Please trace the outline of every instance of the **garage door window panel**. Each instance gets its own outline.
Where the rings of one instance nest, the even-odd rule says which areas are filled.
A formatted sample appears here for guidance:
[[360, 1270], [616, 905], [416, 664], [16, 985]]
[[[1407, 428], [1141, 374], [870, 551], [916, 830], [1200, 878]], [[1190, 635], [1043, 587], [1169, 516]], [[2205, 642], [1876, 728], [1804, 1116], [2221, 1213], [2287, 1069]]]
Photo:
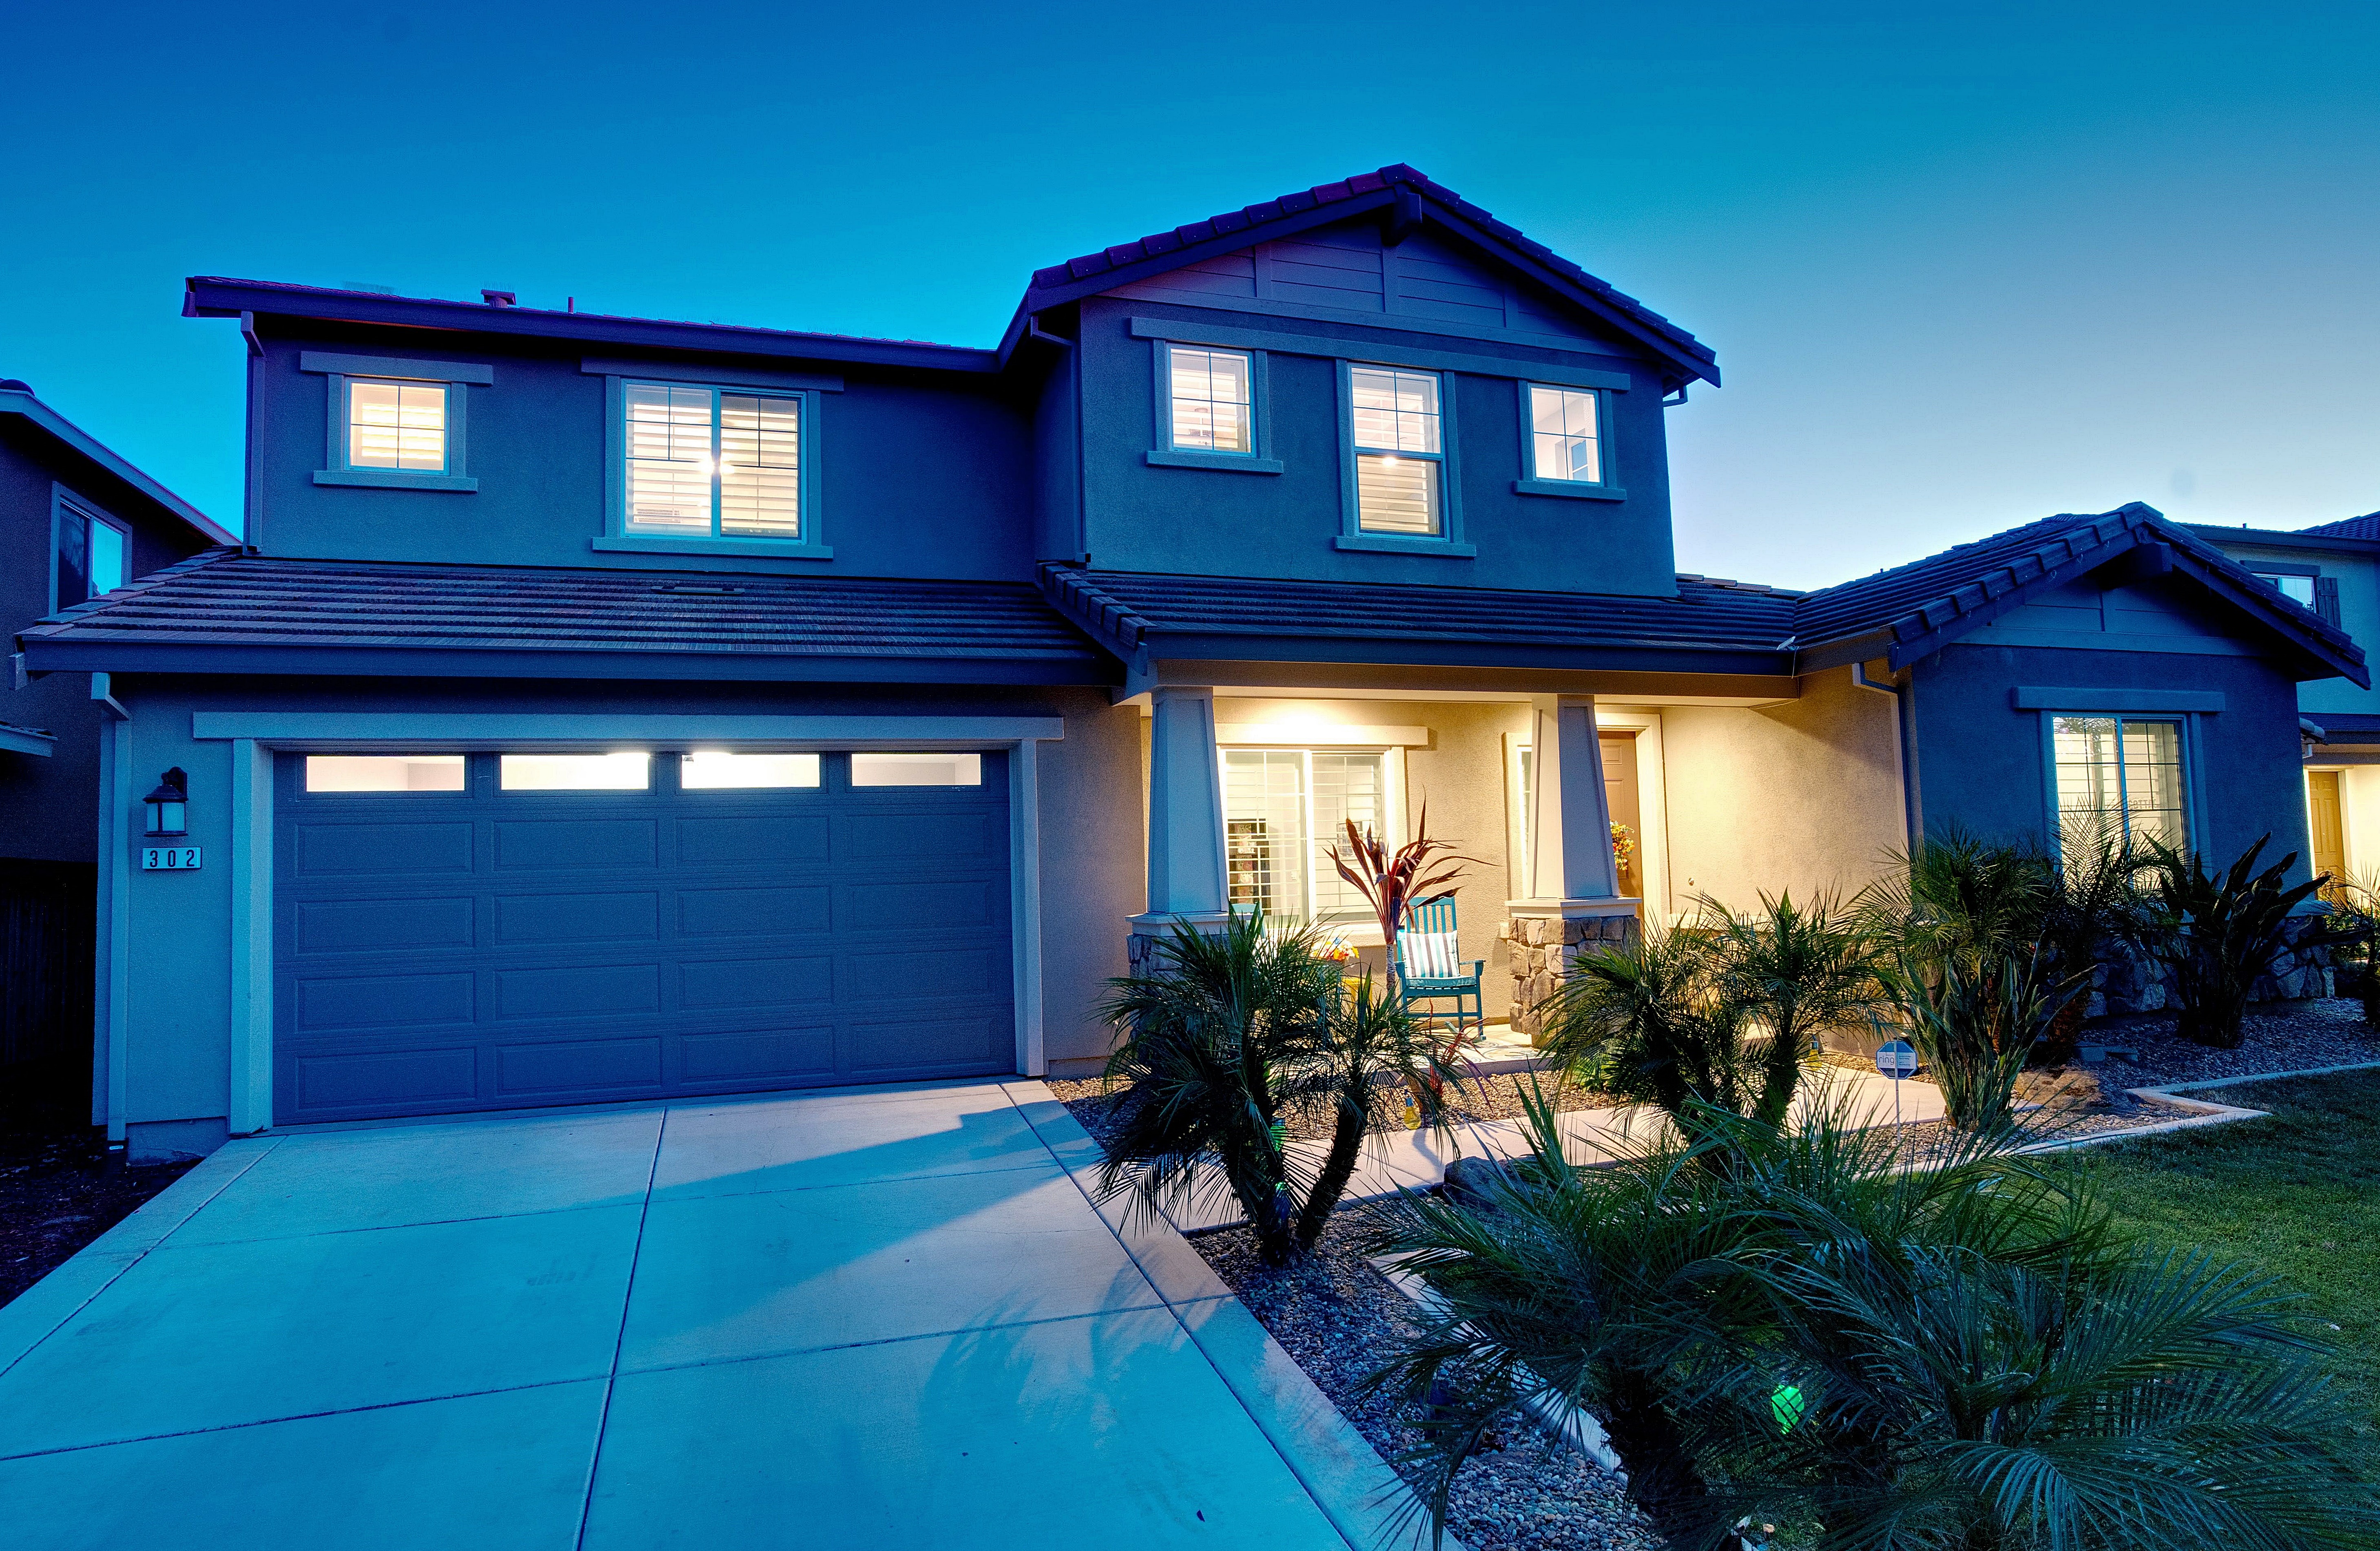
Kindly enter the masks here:
[[614, 752], [601, 754], [506, 754], [500, 756], [500, 787], [505, 792], [645, 791], [650, 786], [650, 755], [644, 752]]
[[849, 756], [852, 784], [856, 787], [927, 787], [978, 786], [982, 784], [982, 757], [976, 753], [926, 753], [856, 752]]
[[305, 789], [310, 793], [414, 794], [463, 793], [467, 784], [467, 757], [460, 755], [409, 755], [308, 756], [305, 759]]
[[679, 763], [681, 789], [690, 791], [817, 789], [821, 783], [821, 758], [815, 753], [771, 754], [745, 754], [713, 751], [695, 751], [683, 756]]

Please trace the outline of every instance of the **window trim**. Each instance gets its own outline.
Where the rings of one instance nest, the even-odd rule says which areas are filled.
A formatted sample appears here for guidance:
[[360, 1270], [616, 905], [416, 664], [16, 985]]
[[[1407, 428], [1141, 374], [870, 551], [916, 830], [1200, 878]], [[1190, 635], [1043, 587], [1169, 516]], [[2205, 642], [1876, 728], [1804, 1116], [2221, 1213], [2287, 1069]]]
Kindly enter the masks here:
[[[124, 542], [125, 577], [118, 587], [128, 584], [135, 577], [134, 534], [131, 525], [58, 482], [53, 481], [48, 551], [48, 613], [52, 614], [106, 595], [93, 592], [71, 604], [59, 601], [59, 539], [69, 511], [87, 522], [103, 524], [117, 531]], [[90, 546], [87, 535], [85, 542], [87, 588]]]
[[[1514, 494], [1617, 502], [1627, 500], [1627, 491], [1618, 484], [1609, 390], [1601, 387], [1524, 378], [1516, 382], [1523, 477], [1512, 482]], [[1594, 482], [1540, 477], [1536, 462], [1533, 394], [1537, 389], [1592, 394], [1595, 402], [1598, 454], [1603, 479]]]
[[[1148, 466], [1277, 476], [1284, 472], [1284, 464], [1271, 455], [1267, 352], [1240, 346], [1208, 344], [1191, 339], [1160, 337], [1151, 341], [1154, 426], [1151, 449], [1144, 455]], [[1172, 439], [1171, 354], [1176, 347], [1242, 355], [1249, 361], [1251, 449], [1246, 454], [1176, 446]]]
[[[2186, 850], [2197, 850], [2207, 831], [2204, 798], [2205, 784], [2202, 765], [2203, 722], [2209, 711], [2187, 707], [2188, 692], [2177, 692], [2168, 699], [2134, 691], [2109, 693], [2102, 703], [2123, 704], [2122, 710], [2067, 704], [2042, 707], [2037, 710], [2044, 788], [2045, 832], [2052, 855], [2059, 854], [2062, 843], [2062, 823], [2058, 787], [2056, 721], [2061, 717], [2095, 717], [2118, 721], [2119, 746], [2122, 722], [2131, 721], [2175, 723], [2180, 743], [2180, 762], [2185, 784], [2182, 807]], [[2061, 703], [2072, 697], [2059, 696]]]
[[[825, 540], [821, 491], [820, 406], [828, 388], [795, 381], [784, 384], [700, 379], [662, 369], [650, 373], [605, 373], [605, 531], [589, 541], [595, 551], [722, 555], [831, 562], [835, 551]], [[625, 386], [702, 387], [712, 392], [791, 399], [798, 403], [800, 467], [797, 484], [800, 537], [791, 539], [742, 536], [698, 537], [631, 532], [627, 527], [627, 445], [625, 415]]]
[[[1342, 491], [1342, 524], [1333, 546], [1339, 550], [1462, 559], [1475, 557], [1476, 546], [1464, 541], [1460, 494], [1460, 441], [1455, 407], [1455, 370], [1419, 368], [1355, 357], [1338, 357], [1335, 362]], [[1440, 453], [1415, 456], [1433, 459], [1439, 467], [1441, 533], [1430, 537], [1369, 531], [1361, 527], [1357, 448], [1354, 442], [1352, 371], [1358, 369], [1382, 370], [1435, 377], [1439, 382]]]
[[[476, 493], [480, 482], [467, 471], [468, 387], [492, 385], [493, 369], [486, 364], [368, 357], [306, 351], [299, 356], [299, 371], [327, 378], [325, 466], [311, 476], [317, 486], [389, 489], [456, 493]], [[445, 469], [439, 473], [350, 467], [347, 446], [349, 383], [358, 381], [440, 385], [445, 389]]]

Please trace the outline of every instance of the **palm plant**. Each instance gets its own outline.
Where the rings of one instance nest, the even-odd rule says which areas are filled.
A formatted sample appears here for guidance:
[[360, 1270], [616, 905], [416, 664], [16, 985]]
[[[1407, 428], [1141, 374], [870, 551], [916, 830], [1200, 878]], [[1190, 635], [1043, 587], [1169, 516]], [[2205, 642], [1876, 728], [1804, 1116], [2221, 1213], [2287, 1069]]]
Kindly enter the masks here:
[[[1342, 997], [1337, 963], [1326, 957], [1312, 928], [1275, 929], [1253, 913], [1234, 915], [1221, 932], [1210, 934], [1177, 920], [1160, 947], [1160, 965], [1149, 975], [1114, 979], [1100, 1012], [1123, 1036], [1106, 1066], [1108, 1083], [1125, 1087], [1121, 1129], [1101, 1172], [1103, 1194], [1131, 1194], [1145, 1209], [1185, 1208], [1228, 1193], [1250, 1224], [1267, 1264], [1281, 1265], [1311, 1247], [1347, 1188], [1371, 1122], [1370, 1096], [1382, 1080], [1442, 1072], [1415, 1039], [1413, 1020], [1366, 978]], [[1332, 1139], [1318, 1161], [1289, 1140], [1293, 1120], [1329, 1121]]]
[[1890, 854], [1891, 870], [1863, 892], [1855, 906], [1874, 930], [1912, 954], [1937, 961], [1957, 959], [1969, 965], [2002, 958], [2041, 941], [2056, 894], [2055, 870], [2046, 858], [2028, 848], [1985, 841], [1965, 830], [1950, 829], [1929, 837], [1909, 852]]
[[[2070, 971], [2095, 973], [2102, 953], [2114, 942], [2145, 940], [2150, 924], [2140, 878], [2151, 866], [2150, 857], [2132, 844], [2119, 827], [2096, 815], [2076, 817], [2061, 830], [2059, 857], [2050, 878], [2048, 904], [2043, 922], [2043, 939], [2058, 963]], [[2040, 1064], [2061, 1064], [2073, 1059], [2089, 998], [2083, 994], [2069, 1000], [2034, 1052]]]
[[1571, 975], [1542, 1005], [1545, 1054], [1575, 1072], [1593, 1072], [1597, 1085], [1621, 1098], [1655, 1104], [1683, 1128], [1696, 1125], [1706, 1111], [1767, 1110], [1769, 1103], [1767, 1062], [1752, 1054], [1747, 1011], [1720, 993], [1724, 963], [1717, 933], [1695, 927], [1666, 927], [1648, 921], [1632, 940], [1582, 954], [1573, 961]]
[[1851, 1024], [1875, 1010], [1879, 996], [1875, 939], [1833, 894], [1821, 893], [1805, 905], [1797, 905], [1789, 892], [1776, 898], [1763, 892], [1757, 914], [1741, 915], [1706, 896], [1698, 900], [1704, 930], [1709, 934], [1714, 988], [1718, 1000], [1768, 1034], [1768, 1043], [1758, 1063], [1750, 1113], [1771, 1125], [1782, 1123], [1791, 1105], [1800, 1070], [1824, 1030]]
[[2179, 1009], [2179, 1033], [2196, 1043], [2235, 1049], [2241, 1042], [2243, 1012], [2256, 982], [2285, 949], [2288, 918], [2327, 879], [2320, 877], [2289, 887], [2283, 881], [2298, 857], [2294, 851], [2259, 872], [2254, 865], [2272, 837], [2264, 835], [2219, 876], [2209, 873], [2200, 854], [2179, 851], [2153, 837], [2145, 842], [2145, 853], [2155, 870], [2155, 913], [2160, 929], [2149, 948], [2172, 975]]
[[1876, 974], [1900, 1022], [1942, 1095], [1948, 1118], [1954, 1127], [1972, 1132], [2004, 1126], [2011, 1117], [2015, 1087], [2034, 1047], [2088, 988], [2091, 970], [2065, 971], [2057, 958], [2035, 944], [1992, 957], [1952, 952], [1937, 957], [1905, 945], [1880, 962]]

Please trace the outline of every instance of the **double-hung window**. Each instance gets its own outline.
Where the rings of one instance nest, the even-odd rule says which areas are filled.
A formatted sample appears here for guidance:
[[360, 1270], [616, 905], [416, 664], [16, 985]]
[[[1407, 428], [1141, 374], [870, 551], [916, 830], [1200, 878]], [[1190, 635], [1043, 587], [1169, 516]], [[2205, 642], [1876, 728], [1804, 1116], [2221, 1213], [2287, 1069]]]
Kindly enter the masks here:
[[[1263, 351], [1159, 339], [1153, 340], [1156, 415], [1155, 440], [1147, 460], [1151, 466], [1280, 475], [1284, 466], [1269, 454], [1265, 401], [1266, 357]], [[1135, 320], [1135, 327], [1154, 326]]]
[[2062, 843], [2084, 842], [2100, 834], [2130, 842], [2154, 837], [2179, 850], [2189, 845], [2182, 724], [2179, 719], [2057, 714], [2052, 728], [2058, 823]]
[[686, 537], [799, 539], [802, 536], [802, 401], [798, 394], [783, 396], [672, 384], [631, 382], [624, 385], [627, 532]]
[[53, 612], [99, 597], [128, 581], [130, 538], [127, 527], [59, 487], [53, 487]]
[[1389, 827], [1389, 757], [1378, 751], [1224, 749], [1227, 895], [1234, 911], [1260, 907], [1269, 918], [1325, 923], [1361, 923], [1373, 919], [1370, 908], [1358, 891], [1340, 877], [1330, 857], [1333, 847], [1345, 851], [1347, 821], [1379, 834]]
[[1441, 380], [1436, 373], [1366, 366], [1348, 368], [1355, 477], [1357, 529], [1363, 533], [1428, 539], [1445, 536], [1444, 449]]

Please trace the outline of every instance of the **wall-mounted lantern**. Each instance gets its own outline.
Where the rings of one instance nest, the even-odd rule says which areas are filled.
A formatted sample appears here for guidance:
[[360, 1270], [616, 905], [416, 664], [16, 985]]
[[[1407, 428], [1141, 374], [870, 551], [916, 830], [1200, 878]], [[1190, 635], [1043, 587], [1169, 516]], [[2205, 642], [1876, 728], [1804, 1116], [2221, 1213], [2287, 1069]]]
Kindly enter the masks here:
[[158, 786], [144, 799], [148, 836], [176, 837], [187, 834], [187, 773], [178, 767], [164, 770]]

